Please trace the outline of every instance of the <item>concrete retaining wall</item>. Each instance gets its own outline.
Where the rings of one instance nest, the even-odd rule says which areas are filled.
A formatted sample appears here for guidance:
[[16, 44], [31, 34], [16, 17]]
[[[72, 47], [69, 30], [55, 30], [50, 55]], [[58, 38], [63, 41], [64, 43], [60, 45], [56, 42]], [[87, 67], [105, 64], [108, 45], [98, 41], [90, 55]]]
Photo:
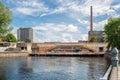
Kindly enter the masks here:
[[0, 52], [0, 57], [27, 57], [28, 55], [28, 53], [22, 52]]

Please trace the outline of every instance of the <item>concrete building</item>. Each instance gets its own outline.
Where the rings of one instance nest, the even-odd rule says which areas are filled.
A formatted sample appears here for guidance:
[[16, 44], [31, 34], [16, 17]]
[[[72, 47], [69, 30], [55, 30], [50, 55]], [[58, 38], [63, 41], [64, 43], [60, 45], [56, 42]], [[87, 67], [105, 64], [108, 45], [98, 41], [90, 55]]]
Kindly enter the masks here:
[[89, 31], [88, 35], [89, 33], [89, 41], [92, 42], [104, 42], [104, 31]]
[[19, 28], [17, 31], [17, 39], [22, 40], [20, 41], [26, 42], [27, 39], [31, 40], [32, 43], [33, 41], [33, 37], [34, 39], [33, 33], [33, 29], [31, 28]]
[[92, 5], [90, 8], [90, 31], [88, 33], [88, 41], [91, 42], [104, 42], [104, 38], [105, 36], [104, 31], [94, 31], [93, 28], [93, 16]]

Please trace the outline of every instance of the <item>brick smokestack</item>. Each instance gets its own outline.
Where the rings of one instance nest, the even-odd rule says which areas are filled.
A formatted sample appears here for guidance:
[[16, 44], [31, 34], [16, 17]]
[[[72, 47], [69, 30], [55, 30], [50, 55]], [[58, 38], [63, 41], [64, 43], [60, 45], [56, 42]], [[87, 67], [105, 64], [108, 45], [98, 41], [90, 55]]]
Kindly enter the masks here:
[[92, 6], [90, 6], [90, 31], [93, 31], [93, 15]]

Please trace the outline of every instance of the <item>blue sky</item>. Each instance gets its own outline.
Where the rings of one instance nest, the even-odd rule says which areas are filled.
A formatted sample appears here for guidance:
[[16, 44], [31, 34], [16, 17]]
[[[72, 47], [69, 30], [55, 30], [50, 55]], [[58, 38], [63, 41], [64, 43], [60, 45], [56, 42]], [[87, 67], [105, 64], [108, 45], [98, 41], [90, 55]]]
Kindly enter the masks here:
[[87, 40], [88, 38], [89, 24], [90, 24], [89, 22], [90, 10], [89, 10], [91, 5], [93, 6], [94, 24], [94, 30], [102, 30], [104, 29], [104, 25], [107, 23], [107, 19], [110, 17], [120, 17], [120, 0], [1, 0], [6, 6], [10, 7], [10, 9], [13, 13], [13, 20], [11, 24], [14, 28], [13, 32], [16, 36], [17, 34], [17, 29], [21, 27], [30, 27], [34, 29], [34, 42], [46, 42], [57, 41], [57, 42], [61, 41], [66, 42], [70, 41]]

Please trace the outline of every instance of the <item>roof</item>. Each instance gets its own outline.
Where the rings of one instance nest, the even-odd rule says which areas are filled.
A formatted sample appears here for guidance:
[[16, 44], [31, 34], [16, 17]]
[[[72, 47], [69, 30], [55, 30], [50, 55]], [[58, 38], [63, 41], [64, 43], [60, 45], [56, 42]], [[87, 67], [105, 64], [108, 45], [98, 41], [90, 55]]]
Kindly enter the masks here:
[[89, 31], [89, 34], [92, 35], [104, 35], [104, 31]]

